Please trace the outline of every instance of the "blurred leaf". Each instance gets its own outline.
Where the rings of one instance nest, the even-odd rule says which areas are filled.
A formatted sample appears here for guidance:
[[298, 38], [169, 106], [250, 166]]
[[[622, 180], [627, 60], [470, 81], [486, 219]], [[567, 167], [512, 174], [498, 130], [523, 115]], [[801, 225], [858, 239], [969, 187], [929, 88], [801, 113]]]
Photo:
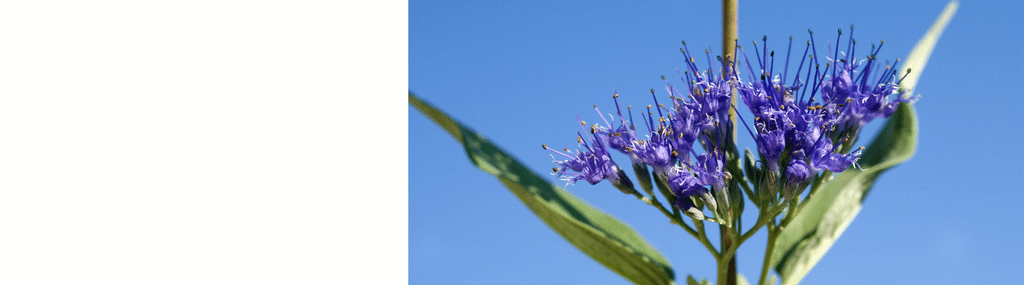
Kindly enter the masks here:
[[[918, 130], [918, 124], [914, 108], [909, 104], [901, 104], [895, 114], [887, 120], [886, 124], [864, 153], [859, 161], [864, 171], [845, 171], [803, 204], [801, 210], [779, 236], [771, 262], [786, 284], [797, 284], [822, 257], [860, 211], [863, 202], [876, 179], [886, 170], [909, 159], [915, 153]], [[939, 37], [958, 7], [958, 3], [952, 0], [926, 34], [917, 44], [902, 67], [904, 73], [908, 67], [914, 71], [901, 83], [901, 87], [908, 91], [907, 96], [912, 92], [923, 69]]]
[[942, 13], [929, 29], [925, 36], [920, 39], [904, 62], [900, 70], [900, 77], [906, 74], [907, 67], [913, 70], [900, 84], [900, 87], [906, 90], [908, 95], [914, 91], [918, 80], [934, 48], [947, 25], [954, 15], [959, 6], [958, 1], [954, 1], [949, 2]]
[[687, 278], [687, 285], [700, 285], [696, 279], [691, 275], [688, 275]]
[[692, 275], [688, 275], [687, 278], [687, 285], [711, 285], [711, 283], [710, 281], [706, 279], [702, 279], [702, 280], [698, 282]]
[[674, 284], [674, 273], [668, 261], [627, 225], [585, 203], [569, 193], [551, 185], [548, 181], [525, 167], [515, 159], [476, 133], [455, 121], [442, 112], [419, 99], [410, 92], [409, 100], [412, 105], [443, 128], [463, 145], [471, 161], [481, 169], [495, 176], [532, 211], [554, 230], [584, 253], [610, 269], [636, 284]]
[[735, 285], [750, 285], [749, 281], [741, 274], [738, 274], [737, 277], [737, 284]]

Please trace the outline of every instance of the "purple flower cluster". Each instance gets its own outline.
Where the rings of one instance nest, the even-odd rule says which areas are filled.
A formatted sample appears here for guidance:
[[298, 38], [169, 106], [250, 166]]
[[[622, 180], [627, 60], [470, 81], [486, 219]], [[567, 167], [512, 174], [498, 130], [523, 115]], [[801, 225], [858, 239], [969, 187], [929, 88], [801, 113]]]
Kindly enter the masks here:
[[[837, 45], [823, 63], [813, 47], [813, 33], [791, 81], [788, 75], [792, 37], [786, 56], [785, 68], [776, 75], [774, 51], [758, 50], [755, 41], [756, 66], [737, 45], [748, 72], [746, 81], [741, 80], [735, 66], [718, 57], [714, 64], [709, 54], [707, 66], [720, 66], [719, 71], [698, 69], [684, 41], [682, 51], [688, 68], [678, 76], [686, 85], [682, 92], [666, 80], [671, 105], [664, 106], [651, 89], [655, 105], [649, 105], [640, 118], [647, 131], [638, 135], [631, 108], [627, 107], [628, 117], [622, 114], [617, 92], [614, 96], [617, 116], [610, 121], [594, 106], [604, 125], [580, 123], [588, 137], [578, 133], [577, 140], [581, 147], [575, 154], [543, 147], [567, 159], [555, 162], [554, 174], [562, 177], [571, 184], [583, 179], [592, 185], [606, 179], [625, 193], [636, 193], [631, 182], [609, 156], [609, 148], [628, 156], [641, 178], [641, 185], [649, 192], [651, 187], [646, 169], [650, 167], [658, 181], [665, 184], [675, 198], [674, 205], [692, 216], [701, 214], [693, 202], [700, 201], [714, 212], [714, 205], [726, 202], [728, 195], [721, 195], [729, 186], [731, 175], [726, 168], [727, 152], [734, 152], [732, 124], [729, 114], [733, 94], [738, 94], [753, 115], [753, 126], [741, 117], [744, 126], [755, 141], [765, 173], [783, 179], [788, 188], [803, 187], [819, 171], [841, 172], [856, 164], [862, 148], [852, 149], [861, 128], [873, 119], [891, 115], [900, 103], [912, 100], [901, 96], [895, 70], [889, 64], [883, 69], [878, 67], [877, 55], [880, 49], [873, 46], [865, 60], [854, 57], [855, 40], [851, 37], [844, 53]], [[699, 142], [704, 151], [699, 154], [693, 146]]]
[[[731, 139], [732, 125], [728, 117], [731, 95], [735, 90], [735, 84], [730, 82], [733, 73], [716, 73], [712, 70], [698, 71], [690, 52], [683, 50], [688, 59], [688, 70], [680, 74], [680, 78], [687, 83], [686, 92], [682, 92], [666, 81], [671, 103], [669, 107], [659, 103], [653, 89], [651, 91], [655, 104], [648, 107], [641, 120], [647, 130], [642, 139], [637, 133], [631, 108], [627, 108], [628, 120], [621, 111], [617, 92], [613, 97], [616, 104], [617, 124], [609, 122], [595, 105], [595, 109], [605, 125], [595, 124], [588, 129], [592, 136], [585, 140], [579, 134], [578, 141], [583, 148], [572, 155], [544, 147], [568, 160], [556, 161], [555, 175], [561, 176], [571, 184], [579, 180], [586, 180], [593, 185], [606, 179], [621, 190], [624, 183], [632, 186], [625, 177], [616, 174], [620, 169], [608, 156], [608, 147], [627, 155], [635, 166], [652, 168], [656, 179], [665, 182], [676, 199], [673, 204], [685, 211], [694, 212], [694, 204], [689, 197], [707, 194], [709, 190], [722, 191], [727, 187], [725, 179], [728, 175], [723, 168], [726, 148]], [[693, 147], [697, 141], [705, 148], [705, 153], [699, 155]], [[582, 120], [580, 125], [587, 126]]]
[[[788, 85], [788, 66], [780, 73], [774, 74], [774, 52], [768, 53], [765, 46], [759, 52], [755, 41], [756, 66], [760, 67], [760, 72], [755, 72], [749, 58], [744, 54], [743, 58], [750, 73], [749, 83], [739, 83], [738, 93], [754, 116], [753, 130], [746, 128], [757, 144], [757, 148], [770, 174], [776, 176], [783, 174], [790, 187], [806, 182], [813, 174], [821, 170], [840, 172], [855, 164], [863, 148], [851, 149], [862, 127], [873, 119], [890, 116], [901, 102], [909, 102], [911, 98], [903, 98], [895, 76], [897, 71], [889, 65], [879, 71], [877, 55], [881, 47], [872, 46], [867, 59], [858, 59], [853, 56], [856, 42], [851, 35], [845, 52], [840, 51], [839, 44], [826, 56], [827, 60], [822, 66], [813, 44], [813, 32], [794, 77]], [[788, 63], [793, 42], [790, 37], [790, 49], [785, 57]], [[806, 74], [801, 76], [806, 61]], [[843, 35], [840, 29], [837, 44]]]

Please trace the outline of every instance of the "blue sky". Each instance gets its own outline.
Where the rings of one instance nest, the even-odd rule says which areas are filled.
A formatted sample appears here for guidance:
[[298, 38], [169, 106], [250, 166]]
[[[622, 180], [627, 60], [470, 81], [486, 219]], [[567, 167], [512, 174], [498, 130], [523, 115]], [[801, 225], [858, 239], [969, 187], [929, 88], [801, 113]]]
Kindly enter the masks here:
[[[861, 212], [830, 251], [803, 281], [807, 284], [950, 284], [957, 283], [1006, 284], [1024, 277], [1024, 210], [1024, 194], [1012, 183], [1024, 138], [1017, 118], [1023, 104], [1019, 94], [1022, 34], [1022, 4], [964, 0], [936, 47], [918, 83], [920, 132], [917, 154], [912, 159], [881, 176]], [[574, 116], [594, 120], [593, 104], [610, 113], [613, 90], [618, 90], [623, 104], [641, 106], [651, 104], [649, 89], [664, 90], [663, 74], [677, 84], [676, 69], [685, 67], [679, 49], [684, 39], [693, 51], [709, 47], [717, 54], [720, 47], [720, 1], [410, 1], [409, 6], [409, 90], [480, 133], [541, 174], [549, 173], [552, 158], [539, 145], [574, 148], [577, 126]], [[413, 108], [408, 106], [409, 164], [409, 277], [412, 284], [623, 284], [627, 281], [583, 255], [539, 220], [493, 177], [473, 167], [457, 142]], [[767, 35], [769, 50], [785, 51], [788, 36], [794, 36], [794, 47], [803, 47], [809, 29], [814, 29], [819, 52], [835, 39], [836, 28], [847, 32], [853, 23], [861, 57], [871, 42], [887, 41], [879, 57], [892, 60], [905, 57], [943, 9], [945, 1], [786, 2], [742, 1], [739, 6], [739, 34], [741, 46]], [[567, 187], [571, 193], [629, 224], [670, 260], [678, 276], [714, 277], [713, 260], [699, 244], [654, 209], [616, 191], [606, 183], [593, 186], [583, 183]], [[762, 231], [739, 249], [739, 273], [757, 280], [766, 237]], [[881, 121], [870, 124], [858, 144], [867, 145]], [[753, 147], [750, 138], [740, 134], [740, 147]]]

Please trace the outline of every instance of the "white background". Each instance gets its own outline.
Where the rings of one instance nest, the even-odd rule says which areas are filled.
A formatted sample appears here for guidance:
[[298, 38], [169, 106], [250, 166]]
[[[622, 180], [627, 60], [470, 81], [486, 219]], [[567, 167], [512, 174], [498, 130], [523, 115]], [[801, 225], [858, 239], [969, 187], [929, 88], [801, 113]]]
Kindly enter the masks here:
[[341, 4], [347, 1], [26, 1], [0, 4], [0, 284], [272, 284], [407, 283], [407, 144], [407, 1], [373, 2], [372, 6]]

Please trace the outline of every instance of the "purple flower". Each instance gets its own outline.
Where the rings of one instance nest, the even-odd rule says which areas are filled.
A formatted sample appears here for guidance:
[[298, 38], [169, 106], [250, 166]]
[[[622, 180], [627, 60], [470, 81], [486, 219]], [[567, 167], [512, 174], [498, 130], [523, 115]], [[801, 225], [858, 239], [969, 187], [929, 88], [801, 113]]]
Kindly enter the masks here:
[[[591, 145], [584, 140], [582, 135], [578, 133], [577, 141], [582, 145], [585, 150], [577, 152], [575, 156], [564, 153], [547, 147], [547, 145], [543, 145], [544, 148], [569, 159], [561, 161], [555, 160], [559, 167], [553, 168], [554, 174], [561, 177], [570, 184], [574, 184], [576, 181], [584, 180], [593, 185], [595, 185], [603, 180], [609, 180], [615, 187], [628, 194], [634, 192], [632, 183], [625, 174], [623, 170], [612, 161], [607, 149], [606, 145], [602, 138], [596, 134], [596, 127], [592, 127], [592, 139], [590, 139]], [[568, 148], [564, 150], [568, 153]]]
[[672, 205], [692, 216], [703, 220], [703, 215], [694, 205], [691, 199], [695, 196], [711, 207], [716, 204], [712, 195], [707, 195], [709, 192], [708, 187], [717, 192], [725, 191], [726, 185], [724, 178], [726, 175], [723, 169], [723, 158], [718, 156], [706, 154], [702, 154], [697, 157], [696, 163], [692, 165], [685, 164], [681, 167], [675, 167], [670, 173], [667, 181], [671, 191], [677, 198]]
[[844, 154], [835, 153], [835, 149], [832, 144], [830, 139], [826, 137], [822, 137], [819, 141], [813, 148], [809, 166], [810, 165], [812, 172], [817, 172], [818, 170], [827, 169], [833, 172], [838, 173], [844, 171], [851, 165], [859, 167], [856, 162], [861, 153], [862, 147], [852, 153], [844, 155]]
[[801, 160], [792, 160], [787, 167], [785, 173], [787, 182], [787, 186], [793, 187], [808, 180], [810, 177], [811, 172], [808, 168], [807, 164]]
[[[850, 152], [861, 128], [873, 119], [892, 115], [899, 103], [912, 101], [902, 97], [895, 74], [896, 70], [887, 65], [884, 69], [877, 68], [879, 48], [872, 47], [866, 59], [857, 59], [854, 55], [856, 41], [850, 38], [845, 51], [840, 51], [839, 41], [843, 35], [840, 29], [836, 46], [823, 56], [828, 60], [822, 64], [814, 46], [813, 33], [792, 79], [788, 75], [789, 66], [785, 64], [781, 70], [774, 70], [775, 52], [768, 52], [766, 47], [759, 50], [755, 41], [754, 65], [744, 52], [743, 58], [749, 72], [749, 82], [738, 84], [737, 91], [754, 117], [753, 128], [744, 121], [746, 128], [755, 141], [769, 171], [778, 174], [783, 166], [790, 183], [802, 182], [818, 171], [827, 169], [836, 173], [855, 165], [860, 155], [860, 148]], [[788, 63], [791, 54], [792, 38], [784, 62]], [[788, 161], [778, 161], [786, 156]]]
[[652, 133], [649, 140], [635, 141], [633, 147], [633, 153], [641, 159], [645, 163], [653, 167], [655, 173], [663, 175], [667, 173], [670, 168], [674, 165], [677, 154], [673, 154], [672, 142], [664, 131]]
[[[598, 109], [596, 105], [593, 107], [607, 127], [597, 126], [595, 129], [596, 133], [606, 138], [608, 147], [618, 151], [630, 157], [631, 161], [635, 164], [643, 163], [642, 159], [636, 155], [633, 149], [633, 145], [637, 140], [637, 136], [635, 130], [635, 126], [632, 121], [632, 117], [629, 121], [625, 120], [621, 112], [621, 108], [618, 100], [619, 94], [616, 92], [613, 96], [615, 103], [620, 125], [614, 128], [614, 123], [610, 123]], [[630, 111], [630, 118], [632, 116]]]

